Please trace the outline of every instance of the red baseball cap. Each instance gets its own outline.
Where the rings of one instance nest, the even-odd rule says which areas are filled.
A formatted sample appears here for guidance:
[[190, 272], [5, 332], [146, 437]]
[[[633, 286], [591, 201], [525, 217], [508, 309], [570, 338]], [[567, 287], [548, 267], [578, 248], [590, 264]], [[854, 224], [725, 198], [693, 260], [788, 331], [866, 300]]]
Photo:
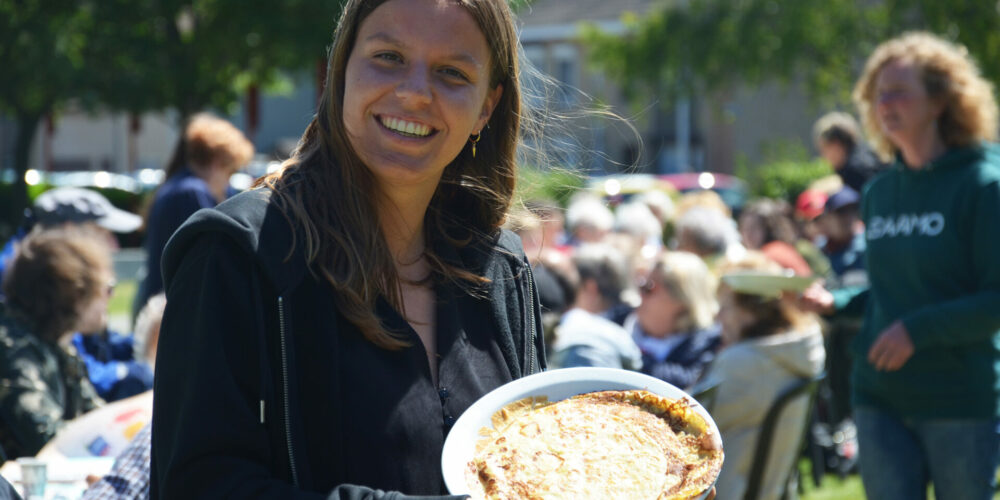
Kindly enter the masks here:
[[829, 196], [823, 191], [816, 189], [807, 189], [798, 196], [796, 203], [796, 215], [807, 220], [813, 220], [824, 212], [824, 207]]

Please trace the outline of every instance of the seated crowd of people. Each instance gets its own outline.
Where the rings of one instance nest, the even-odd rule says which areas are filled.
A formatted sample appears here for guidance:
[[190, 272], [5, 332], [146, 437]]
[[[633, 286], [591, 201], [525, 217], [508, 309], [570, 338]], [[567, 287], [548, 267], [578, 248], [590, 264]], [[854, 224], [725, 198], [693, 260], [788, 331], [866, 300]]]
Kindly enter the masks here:
[[[585, 366], [608, 367], [640, 371], [696, 394], [711, 393], [711, 402], [706, 402], [722, 433], [727, 456], [719, 482], [719, 498], [742, 498], [761, 423], [778, 394], [796, 381], [814, 378], [826, 369], [826, 349], [819, 316], [799, 306], [796, 291], [745, 289], [727, 282], [728, 275], [748, 272], [814, 278], [833, 286], [847, 279], [854, 285], [864, 280], [864, 271], [847, 262], [846, 249], [865, 242], [857, 225], [858, 196], [850, 187], [837, 184], [832, 192], [813, 190], [803, 193], [796, 208], [781, 200], [754, 199], [743, 208], [738, 219], [713, 191], [686, 193], [675, 202], [658, 192], [638, 195], [616, 206], [590, 193], [577, 193], [564, 213], [553, 209], [553, 202], [531, 201], [511, 218], [508, 225], [520, 234], [532, 265], [542, 303], [550, 369]], [[761, 492], [764, 499], [780, 494], [799, 452], [800, 440], [810, 408], [805, 397], [791, 406], [781, 422], [800, 432], [787, 432], [775, 443]]]
[[[534, 201], [510, 217], [509, 225], [519, 233], [533, 265], [546, 324], [547, 356], [552, 367], [596, 366], [638, 370], [695, 393], [708, 386], [714, 390], [712, 411], [727, 444], [727, 461], [720, 480], [720, 498], [737, 498], [744, 487], [759, 424], [775, 395], [790, 381], [817, 375], [824, 367], [823, 341], [816, 316], [803, 311], [786, 295], [764, 296], [727, 285], [724, 277], [732, 271], [751, 270], [780, 274], [784, 272], [835, 278], [826, 255], [799, 228], [831, 216], [843, 206], [828, 206], [822, 214], [799, 213], [795, 221], [787, 204], [766, 199], [750, 203], [737, 224], [718, 196], [706, 191], [683, 196], [677, 203], [655, 191], [610, 210], [603, 200], [581, 193], [564, 211], [552, 202]], [[33, 209], [45, 222], [19, 240], [15, 257], [6, 261], [0, 322], [3, 391], [0, 395], [0, 443], [6, 459], [35, 455], [63, 424], [94, 408], [151, 389], [158, 322], [166, 302], [162, 294], [152, 297], [137, 318], [134, 335], [122, 335], [107, 329], [107, 306], [115, 281], [111, 263], [113, 231], [130, 231], [136, 223], [90, 190], [81, 194], [102, 210], [78, 202], [81, 192], [53, 190]], [[769, 474], [766, 488], [779, 489], [796, 451], [798, 440], [777, 444], [781, 463]], [[148, 427], [137, 435], [127, 454], [149, 461]], [[117, 485], [114, 473], [91, 486], [94, 493]], [[807, 409], [803, 402], [791, 415], [800, 427]], [[118, 216], [114, 225], [101, 213]], [[675, 235], [665, 243], [664, 228]]]

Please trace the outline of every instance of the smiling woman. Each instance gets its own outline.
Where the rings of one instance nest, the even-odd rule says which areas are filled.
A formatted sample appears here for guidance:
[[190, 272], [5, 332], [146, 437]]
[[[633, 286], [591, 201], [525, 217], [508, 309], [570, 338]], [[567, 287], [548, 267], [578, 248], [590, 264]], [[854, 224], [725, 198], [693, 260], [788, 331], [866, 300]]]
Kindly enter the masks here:
[[158, 349], [155, 406], [153, 430], [152, 497], [156, 498], [271, 496], [291, 499], [316, 492], [342, 497], [381, 498], [385, 489], [428, 496], [445, 493], [439, 463], [443, 440], [457, 416], [482, 395], [508, 381], [545, 368], [538, 308], [529, 267], [516, 237], [500, 229], [513, 194], [521, 118], [518, 48], [511, 12], [505, 0], [349, 0], [338, 25], [328, 65], [328, 83], [316, 115], [289, 161], [253, 189], [191, 219], [178, 231], [165, 252], [163, 264], [167, 302]]

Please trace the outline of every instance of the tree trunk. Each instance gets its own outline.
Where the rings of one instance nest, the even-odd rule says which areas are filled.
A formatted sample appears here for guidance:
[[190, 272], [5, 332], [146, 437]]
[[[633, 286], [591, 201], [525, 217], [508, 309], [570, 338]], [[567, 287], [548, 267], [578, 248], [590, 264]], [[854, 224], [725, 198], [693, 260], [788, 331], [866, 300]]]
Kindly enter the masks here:
[[14, 147], [14, 178], [11, 202], [8, 206], [10, 211], [4, 216], [13, 226], [20, 224], [25, 209], [29, 203], [25, 174], [28, 169], [31, 147], [42, 113], [18, 113], [16, 117], [17, 121], [17, 128]]

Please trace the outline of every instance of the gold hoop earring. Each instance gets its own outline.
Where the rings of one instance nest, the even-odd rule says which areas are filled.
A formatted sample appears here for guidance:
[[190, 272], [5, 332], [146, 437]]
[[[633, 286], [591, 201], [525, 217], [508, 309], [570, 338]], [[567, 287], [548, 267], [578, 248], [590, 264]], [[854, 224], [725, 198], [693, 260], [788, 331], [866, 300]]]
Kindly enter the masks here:
[[471, 149], [472, 155], [474, 159], [476, 155], [476, 145], [479, 141], [481, 138], [481, 132], [477, 133], [476, 133], [475, 137], [470, 136], [469, 140], [472, 146]]

